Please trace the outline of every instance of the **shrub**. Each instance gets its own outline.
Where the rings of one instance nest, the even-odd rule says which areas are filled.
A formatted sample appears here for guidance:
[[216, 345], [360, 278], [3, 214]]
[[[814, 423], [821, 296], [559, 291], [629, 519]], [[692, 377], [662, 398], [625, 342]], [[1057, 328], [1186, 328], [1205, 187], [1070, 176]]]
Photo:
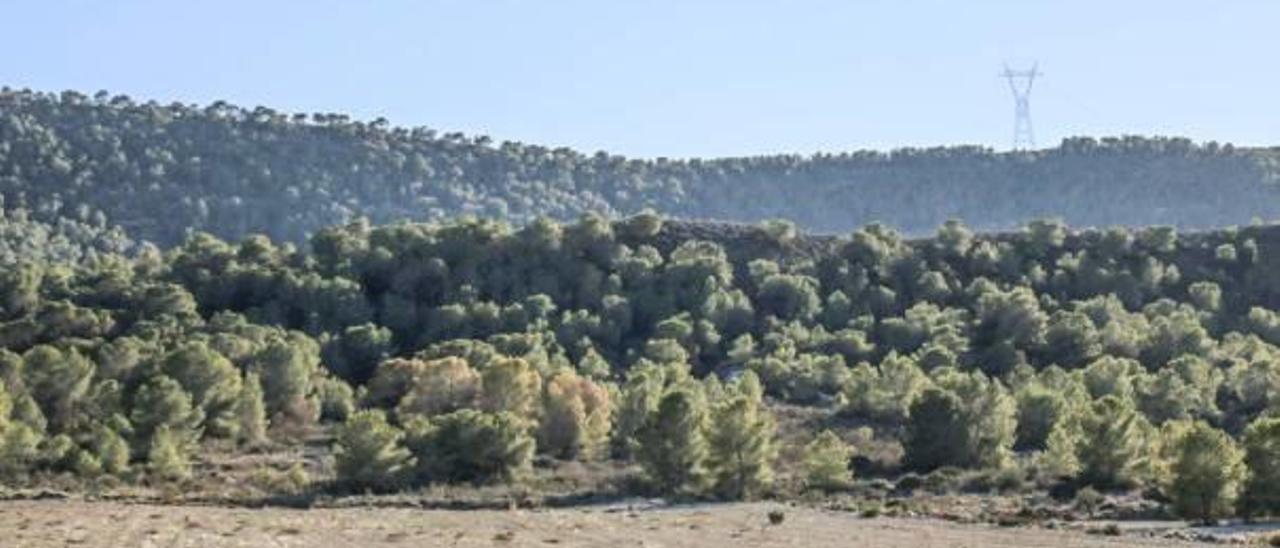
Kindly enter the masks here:
[[189, 445], [182, 434], [173, 432], [168, 425], [161, 425], [153, 433], [147, 455], [147, 467], [152, 477], [169, 481], [181, 480], [190, 477], [191, 471], [191, 465], [189, 455]]
[[129, 450], [128, 445], [124, 438], [113, 429], [106, 426], [99, 426], [95, 430], [92, 442], [92, 450], [100, 465], [103, 472], [114, 475], [120, 475], [126, 472], [129, 466]]
[[441, 482], [445, 483], [462, 482], [483, 483], [497, 480], [512, 481], [521, 478], [529, 469], [535, 444], [520, 419], [509, 413], [489, 413], [473, 410], [461, 410], [431, 418], [415, 417], [406, 426], [405, 444], [416, 460], [415, 480], [422, 483]]
[[403, 435], [400, 430], [387, 422], [385, 413], [381, 410], [362, 410], [353, 414], [336, 430], [335, 451], [337, 480], [350, 488], [384, 490], [396, 487], [406, 469], [413, 462], [409, 452], [400, 445]]
[[970, 473], [964, 479], [964, 489], [969, 492], [982, 493], [995, 492], [1006, 493], [1020, 491], [1026, 487], [1026, 479], [1022, 471], [1013, 467], [994, 469], [985, 469]]
[[267, 440], [267, 424], [266, 410], [263, 398], [262, 387], [257, 374], [247, 373], [242, 383], [237, 412], [239, 424], [238, 433], [240, 442], [249, 445], [256, 445]]
[[1087, 486], [1076, 491], [1073, 500], [1073, 506], [1078, 510], [1090, 515], [1096, 513], [1106, 501], [1106, 497], [1101, 493], [1092, 487]]
[[852, 479], [849, 464], [854, 452], [852, 448], [830, 430], [825, 430], [805, 446], [803, 454], [803, 468], [806, 487], [823, 490], [835, 490], [847, 487]]
[[925, 478], [915, 473], [908, 473], [899, 478], [895, 485], [895, 491], [904, 495], [911, 495], [917, 490], [925, 486], [926, 482]]
[[0, 434], [0, 474], [7, 478], [17, 478], [25, 475], [40, 456], [38, 448], [42, 438], [39, 433], [26, 424], [21, 422], [12, 422]]
[[355, 411], [355, 401], [354, 392], [351, 386], [345, 382], [335, 378], [327, 377], [317, 382], [317, 389], [320, 407], [320, 420], [324, 421], [343, 422]]
[[770, 510], [767, 515], [770, 524], [775, 526], [780, 525], [785, 521], [785, 513], [780, 510]]

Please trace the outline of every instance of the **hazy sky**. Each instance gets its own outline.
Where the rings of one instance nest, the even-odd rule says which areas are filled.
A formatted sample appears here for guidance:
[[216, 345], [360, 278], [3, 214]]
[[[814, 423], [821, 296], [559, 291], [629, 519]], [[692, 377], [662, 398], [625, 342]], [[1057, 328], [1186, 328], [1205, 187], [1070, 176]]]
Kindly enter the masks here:
[[715, 156], [967, 143], [1006, 148], [1011, 138], [1012, 100], [998, 73], [1003, 62], [1038, 60], [1044, 74], [1031, 101], [1038, 141], [1048, 146], [1069, 135], [1162, 134], [1249, 144], [1280, 144], [1280, 1], [853, 1], [485, 1], [111, 1], [2, 0], [0, 24], [0, 84], [48, 91], [104, 89], [142, 99], [207, 103], [216, 99], [289, 111], [345, 112], [361, 118], [386, 117], [396, 124], [487, 134], [498, 140], [516, 140], [641, 156]]

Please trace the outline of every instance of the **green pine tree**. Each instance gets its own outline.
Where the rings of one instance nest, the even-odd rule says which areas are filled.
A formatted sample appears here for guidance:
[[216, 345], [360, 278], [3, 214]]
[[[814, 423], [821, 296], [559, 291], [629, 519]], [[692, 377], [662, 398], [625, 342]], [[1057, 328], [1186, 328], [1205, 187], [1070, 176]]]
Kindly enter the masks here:
[[240, 442], [249, 445], [256, 445], [267, 441], [267, 428], [268, 424], [262, 387], [258, 375], [254, 373], [247, 373], [244, 378], [238, 400], [237, 416], [239, 425], [238, 434]]
[[375, 409], [357, 411], [337, 429], [335, 453], [337, 478], [341, 482], [351, 487], [361, 489], [389, 489], [397, 486], [408, 467], [412, 465], [412, 459], [408, 451], [401, 444], [403, 433], [388, 422], [384, 411]]
[[729, 392], [724, 401], [717, 402], [711, 414], [711, 423], [707, 438], [709, 449], [709, 465], [715, 480], [716, 490], [722, 495], [732, 499], [745, 499], [757, 496], [772, 484], [773, 476], [772, 462], [775, 455], [774, 441], [775, 421], [762, 404], [762, 390], [758, 378], [749, 371]]
[[831, 430], [824, 430], [804, 447], [802, 464], [806, 486], [810, 488], [825, 490], [834, 490], [846, 487], [853, 478], [848, 465], [855, 451]]
[[707, 415], [704, 398], [700, 392], [694, 388], [686, 386], [676, 388], [662, 398], [655, 413], [651, 416], [640, 432], [639, 460], [651, 479], [663, 492], [678, 494], [698, 494], [706, 487], [708, 450], [705, 434]]

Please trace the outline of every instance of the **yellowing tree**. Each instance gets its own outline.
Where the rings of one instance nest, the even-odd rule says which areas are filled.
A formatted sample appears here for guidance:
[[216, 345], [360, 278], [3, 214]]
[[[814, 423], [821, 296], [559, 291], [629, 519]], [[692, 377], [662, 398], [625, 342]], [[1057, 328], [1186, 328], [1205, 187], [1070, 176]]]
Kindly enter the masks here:
[[484, 409], [490, 412], [508, 412], [520, 420], [532, 423], [537, 421], [539, 397], [542, 387], [542, 378], [534, 368], [525, 360], [518, 358], [502, 358], [487, 366], [483, 372], [481, 402]]
[[549, 454], [564, 458], [595, 458], [605, 448], [611, 424], [611, 403], [608, 392], [604, 387], [567, 370], [554, 375], [546, 384], [543, 398], [544, 406], [539, 438], [542, 449]]
[[474, 406], [480, 393], [481, 383], [481, 376], [463, 359], [451, 356], [425, 362], [415, 376], [411, 390], [401, 399], [396, 410], [398, 415], [403, 416], [414, 414], [429, 416], [447, 413]]

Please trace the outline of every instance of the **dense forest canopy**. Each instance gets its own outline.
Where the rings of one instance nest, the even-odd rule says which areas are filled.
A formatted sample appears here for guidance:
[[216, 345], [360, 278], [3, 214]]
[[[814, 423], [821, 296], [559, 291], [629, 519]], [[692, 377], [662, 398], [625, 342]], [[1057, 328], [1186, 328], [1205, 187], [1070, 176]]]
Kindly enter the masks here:
[[796, 156], [788, 155], [709, 160], [629, 159], [601, 152], [593, 154], [415, 128], [394, 127], [382, 119], [364, 123], [340, 114], [287, 114], [263, 107], [246, 109], [220, 102], [205, 106], [137, 102], [125, 96], [38, 93], [6, 89], [0, 92], [0, 191], [9, 207], [23, 207], [38, 215], [86, 216], [99, 211], [140, 239], [172, 246], [194, 230], [234, 239], [256, 232], [298, 243], [325, 227], [365, 217], [377, 224], [400, 220], [439, 221], [465, 214], [522, 223], [544, 216], [568, 222], [589, 211], [617, 217], [650, 208], [672, 217], [752, 222], [783, 217], [810, 231], [841, 234], [875, 221], [909, 234], [923, 235], [953, 217], [977, 229], [1011, 229], [1036, 218], [1058, 217], [1075, 226], [1168, 224], [1182, 228], [1204, 228], [1280, 218], [1280, 188], [1270, 176], [1272, 159], [1260, 152], [1170, 138], [1067, 139], [1059, 147], [1030, 153], [998, 153], [977, 146]]
[[24, 263], [76, 263], [84, 261], [92, 262], [102, 255], [135, 255], [142, 252], [158, 253], [158, 249], [146, 244], [139, 244], [130, 239], [120, 227], [107, 225], [103, 214], [87, 215], [88, 221], [80, 221], [58, 215], [47, 222], [35, 219], [27, 210], [19, 208], [8, 210], [0, 209], [0, 266], [5, 268]]
[[[449, 481], [516, 481], [540, 458], [636, 462], [661, 492], [741, 498], [769, 492], [774, 481], [775, 425], [769, 402], [808, 406], [865, 426], [853, 434], [901, 448], [876, 474], [993, 470], [1043, 486], [1059, 480], [1104, 488], [1148, 486], [1177, 498], [1182, 454], [1204, 444], [1231, 453], [1241, 471], [1247, 456], [1267, 460], [1280, 432], [1270, 421], [1280, 404], [1280, 287], [1274, 280], [1280, 233], [1264, 226], [1186, 235], [1164, 228], [1073, 231], [1056, 221], [1036, 221], [1015, 232], [986, 236], [949, 222], [928, 239], [909, 240], [878, 224], [845, 236], [813, 238], [782, 222], [716, 228], [643, 214], [615, 222], [592, 214], [571, 225], [541, 219], [521, 228], [483, 219], [377, 226], [361, 222], [325, 229], [311, 239], [309, 253], [258, 235], [233, 244], [199, 233], [166, 253], [100, 254], [78, 261], [32, 261], [7, 268], [0, 280], [0, 372], [6, 424], [0, 424], [8, 474], [72, 472], [78, 475], [180, 480], [189, 476], [197, 446], [297, 443], [296, 432], [333, 424], [335, 485], [385, 491]], [[801, 450], [807, 486], [846, 485], [851, 447], [836, 434], [821, 433]], [[1266, 499], [1242, 503], [1241, 512], [1273, 512]], [[1271, 498], [1275, 485], [1259, 479], [1248, 487]], [[1207, 516], [1235, 510], [1218, 505]]]

